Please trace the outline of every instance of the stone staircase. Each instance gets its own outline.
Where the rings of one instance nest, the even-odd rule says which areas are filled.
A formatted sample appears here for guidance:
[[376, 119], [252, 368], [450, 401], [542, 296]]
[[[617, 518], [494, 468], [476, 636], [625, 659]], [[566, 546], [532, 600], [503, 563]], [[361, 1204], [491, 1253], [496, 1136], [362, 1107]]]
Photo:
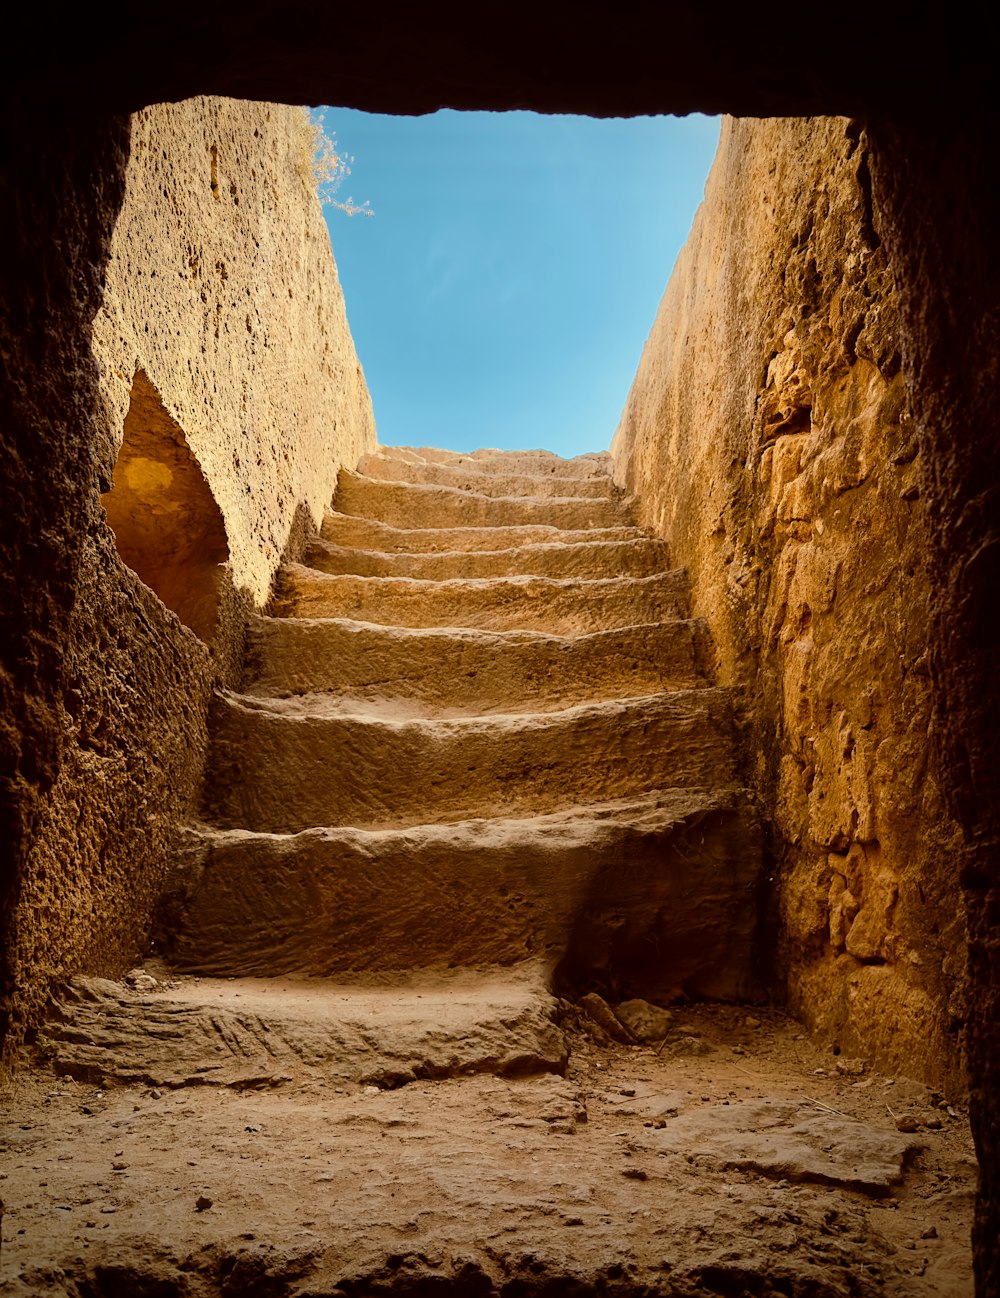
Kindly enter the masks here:
[[[158, 1064], [129, 1030], [100, 1042], [105, 1063], [118, 1051], [120, 1075], [152, 1078], [166, 1067], [233, 1074], [226, 1052], [253, 1068], [335, 1060], [354, 1079], [439, 1075], [449, 1069], [562, 1069], [566, 1059], [552, 992], [597, 989], [610, 996], [739, 998], [748, 991], [759, 855], [756, 825], [735, 782], [729, 695], [705, 678], [703, 627], [689, 616], [686, 576], [670, 567], [665, 544], [633, 526], [630, 504], [612, 485], [607, 454], [564, 460], [546, 453], [452, 452], [384, 448], [342, 478], [319, 537], [280, 573], [273, 609], [254, 626], [252, 682], [219, 700], [202, 823], [185, 836], [163, 935], [170, 967], [184, 979], [151, 1035], [173, 1042]], [[108, 1021], [108, 995], [128, 1019], [121, 995], [91, 985], [69, 1017]], [[377, 1026], [387, 996], [409, 1034], [387, 1045]]]

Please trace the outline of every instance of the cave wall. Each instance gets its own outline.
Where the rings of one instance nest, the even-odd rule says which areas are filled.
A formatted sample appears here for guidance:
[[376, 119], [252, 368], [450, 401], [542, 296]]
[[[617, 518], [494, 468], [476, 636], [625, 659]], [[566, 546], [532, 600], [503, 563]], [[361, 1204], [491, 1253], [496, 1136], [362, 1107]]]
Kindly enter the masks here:
[[[1000, 721], [998, 717], [996, 561], [1000, 531], [1000, 261], [995, 254], [1000, 205], [995, 166], [996, 112], [992, 45], [946, 12], [885, 5], [864, 14], [864, 51], [891, 55], [865, 58], [848, 28], [833, 29], [827, 10], [798, 11], [793, 22], [769, 23], [745, 4], [628, 4], [614, 13], [587, 0], [568, 25], [561, 11], [508, 3], [497, 21], [469, 25], [467, 12], [447, 3], [429, 10], [387, 1], [377, 8], [338, 10], [311, 0], [180, 4], [166, 25], [155, 10], [112, 12], [99, 24], [83, 6], [54, 22], [43, 8], [23, 9], [10, 24], [0, 98], [0, 480], [2, 485], [0, 585], [0, 827], [0, 912], [5, 938], [22, 888], [24, 851], [60, 762], [65, 640], [97, 487], [93, 464], [100, 404], [90, 336], [124, 186], [129, 111], [201, 93], [338, 104], [402, 114], [471, 107], [614, 114], [707, 111], [746, 115], [849, 114], [865, 121], [871, 148], [872, 212], [896, 285], [902, 372], [922, 456], [931, 588], [928, 642], [933, 705], [930, 738], [948, 811], [962, 826], [960, 851], [941, 867], [964, 902], [970, 936], [968, 1045], [971, 1110], [982, 1176], [975, 1234], [977, 1295], [1000, 1295], [1000, 1048]], [[10, 942], [0, 940], [0, 1029], [9, 1041], [14, 990]]]
[[[143, 948], [173, 829], [192, 807], [205, 758], [207, 711], [213, 690], [238, 670], [247, 615], [265, 601], [284, 546], [330, 501], [338, 472], [376, 444], [371, 404], [350, 336], [328, 237], [311, 179], [300, 109], [202, 98], [143, 110], [130, 122], [120, 118], [88, 147], [69, 127], [50, 125], [51, 180], [36, 231], [31, 188], [20, 185], [16, 202], [26, 245], [52, 240], [37, 251], [49, 273], [5, 336], [14, 400], [4, 409], [3, 469], [17, 486], [4, 519], [5, 608], [20, 607], [3, 673], [3, 830], [10, 857], [3, 898], [5, 1044], [8, 1056], [42, 1009], [50, 984], [75, 972], [121, 975]], [[182, 603], [194, 572], [204, 583], [210, 611]], [[95, 148], [108, 179], [106, 196], [94, 193]], [[127, 424], [130, 454], [118, 462]], [[46, 387], [30, 386], [40, 367]]]
[[727, 120], [701, 209], [666, 291], [614, 441], [617, 480], [639, 496], [642, 521], [671, 543], [674, 561], [691, 572], [696, 612], [709, 621], [721, 681], [740, 687], [747, 723], [743, 743], [744, 770], [772, 836], [771, 922], [778, 933], [770, 975], [792, 1011], [834, 1047], [959, 1093], [964, 1089], [965, 921], [954, 873], [961, 835], [944, 802], [936, 759], [928, 744], [933, 704], [928, 646], [931, 581], [922, 453], [901, 368], [895, 288], [872, 205], [869, 143], [861, 128], [843, 118]]
[[301, 504], [317, 524], [343, 464], [352, 466], [376, 444], [371, 403], [346, 321], [343, 296], [310, 169], [312, 144], [301, 108], [226, 99], [198, 98], [143, 110], [134, 116], [126, 201], [113, 235], [105, 295], [93, 332], [108, 434], [98, 447], [99, 470], [110, 483], [137, 369], [143, 372], [178, 425], [221, 511], [228, 539], [231, 583], [262, 603]]

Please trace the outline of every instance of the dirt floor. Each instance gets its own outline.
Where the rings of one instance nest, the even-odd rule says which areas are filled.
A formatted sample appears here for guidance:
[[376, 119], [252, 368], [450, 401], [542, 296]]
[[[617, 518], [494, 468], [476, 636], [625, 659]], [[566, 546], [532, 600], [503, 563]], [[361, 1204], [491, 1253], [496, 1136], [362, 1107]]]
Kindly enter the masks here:
[[567, 1071], [503, 1077], [455, 1059], [458, 1075], [386, 1087], [306, 1068], [209, 1084], [205, 1073], [160, 1086], [72, 1081], [57, 1058], [33, 1065], [4, 1096], [0, 1294], [82, 1298], [213, 1298], [217, 1295], [317, 1298], [377, 1294], [536, 1295], [897, 1295], [901, 1298], [958, 1298], [972, 1293], [969, 1237], [977, 1169], [964, 1109], [904, 1078], [881, 1076], [813, 1045], [795, 1022], [767, 1009], [698, 1005], [675, 1007], [662, 1043], [633, 1046], [613, 1042], [577, 1007], [561, 1001], [553, 1013], [570, 1049]]

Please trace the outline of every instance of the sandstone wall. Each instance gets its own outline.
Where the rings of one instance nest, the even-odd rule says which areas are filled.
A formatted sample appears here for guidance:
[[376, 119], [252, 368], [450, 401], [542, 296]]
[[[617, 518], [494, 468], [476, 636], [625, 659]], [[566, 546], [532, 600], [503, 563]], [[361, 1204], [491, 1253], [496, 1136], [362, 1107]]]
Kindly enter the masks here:
[[872, 207], [866, 138], [843, 118], [727, 122], [702, 207], [668, 286], [615, 439], [616, 480], [640, 495], [642, 521], [670, 541], [675, 561], [691, 570], [696, 610], [712, 626], [720, 680], [743, 687], [746, 701], [745, 769], [773, 831], [772, 919], [780, 935], [773, 969], [793, 1011], [840, 1050], [953, 1087], [961, 1086], [965, 936], [956, 871], [958, 832], [943, 807], [929, 741], [932, 719], [927, 650], [930, 586], [922, 466], [899, 363], [894, 292]]
[[[210, 695], [238, 661], [246, 613], [267, 598], [273, 573], [294, 529], [316, 522], [331, 497], [340, 465], [352, 465], [376, 443], [371, 405], [351, 339], [325, 225], [309, 177], [299, 109], [202, 98], [145, 110], [134, 117], [123, 205], [108, 248], [91, 253], [95, 267], [108, 255], [103, 301], [92, 326], [92, 358], [73, 381], [89, 403], [71, 414], [70, 459], [41, 461], [24, 480], [41, 534], [24, 535], [17, 564], [25, 586], [24, 646], [17, 663], [36, 663], [23, 703], [24, 754], [5, 770], [4, 807], [12, 809], [11, 874], [4, 892], [5, 994], [9, 1049], [36, 1016], [53, 981], [80, 970], [116, 975], [127, 969], [142, 947], [162, 874], [165, 845], [196, 794], [202, 772]], [[48, 603], [37, 611], [32, 604], [32, 554], [44, 550], [46, 492], [52, 509], [61, 506], [65, 473], [75, 477], [73, 510], [59, 520], [58, 584], [52, 571], [34, 573]], [[193, 614], [184, 603], [199, 580], [207, 584]]]
[[134, 117], [127, 200], [113, 237], [105, 301], [93, 328], [109, 430], [100, 465], [109, 482], [137, 370], [143, 370], [183, 433], [221, 510], [229, 547], [232, 582], [261, 604], [290, 532], [295, 511], [304, 503], [317, 525], [342, 465], [352, 466], [376, 444], [371, 404], [346, 321], [342, 293], [309, 169], [309, 145], [300, 108], [203, 98], [141, 111]]

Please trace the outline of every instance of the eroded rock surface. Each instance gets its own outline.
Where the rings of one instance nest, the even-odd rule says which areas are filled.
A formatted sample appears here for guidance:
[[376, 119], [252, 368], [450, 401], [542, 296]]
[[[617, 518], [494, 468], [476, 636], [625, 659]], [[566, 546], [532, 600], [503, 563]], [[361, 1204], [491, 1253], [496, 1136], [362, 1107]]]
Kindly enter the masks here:
[[[6, 1210], [0, 1291], [7, 1298], [112, 1298], [123, 1293], [259, 1298], [287, 1295], [439, 1294], [456, 1298], [601, 1293], [624, 1298], [713, 1298], [723, 1294], [817, 1298], [971, 1298], [969, 1232], [975, 1176], [967, 1123], [921, 1086], [873, 1073], [838, 1075], [834, 1057], [804, 1039], [798, 1025], [774, 1013], [721, 1008], [676, 1006], [667, 1046], [600, 1046], [570, 1028], [568, 1073], [499, 1078], [486, 1072], [388, 1089], [292, 1061], [286, 1080], [248, 1077], [249, 1086], [104, 1086], [51, 1073], [8, 1098], [1, 1135]], [[901, 1136], [888, 1107], [921, 1129]]]
[[679, 989], [729, 997], [749, 990], [759, 854], [756, 826], [735, 781], [730, 698], [702, 672], [704, 629], [688, 617], [686, 575], [670, 568], [665, 547], [633, 526], [630, 502], [612, 487], [606, 455], [567, 461], [541, 453], [473, 455], [385, 448], [342, 476], [333, 509], [303, 562], [284, 567], [270, 617], [257, 620], [253, 684], [219, 699], [204, 825], [193, 829], [181, 855], [163, 939], [187, 972], [331, 975], [338, 971], [541, 961], [568, 977], [674, 995]]
[[872, 209], [868, 143], [856, 124], [839, 119], [727, 123], [701, 210], [671, 278], [614, 443], [616, 481], [638, 496], [638, 519], [662, 537], [691, 575], [694, 611], [710, 624], [720, 682], [744, 688], [749, 720], [744, 766], [777, 833], [775, 976], [795, 1011], [830, 1042], [939, 1081], [962, 1085], [966, 931], [955, 874], [961, 837], [941, 795], [942, 775], [928, 741], [934, 722], [928, 652], [933, 583], [928, 566], [925, 466], [899, 366], [896, 292]]
[[[149, 108], [108, 136], [103, 163], [87, 154], [82, 130], [72, 159], [54, 163], [44, 185], [57, 223], [46, 227], [26, 206], [19, 218], [38, 244], [23, 259], [39, 272], [39, 295], [12, 289], [4, 298], [16, 311], [5, 335], [17, 404], [4, 415], [4, 430], [20, 427], [24, 440], [4, 443], [13, 498], [4, 500], [11, 530], [5, 544], [2, 809], [4, 824], [0, 1021], [8, 1054], [40, 1017], [51, 985], [76, 973], [119, 976], [144, 948], [166, 861], [165, 845], [197, 796], [207, 742], [207, 712], [213, 689], [241, 665], [246, 618], [266, 599], [274, 571], [303, 515], [318, 522], [342, 466], [375, 445], [371, 406], [347, 325], [339, 283], [301, 135], [299, 110], [277, 105], [204, 99]], [[61, 278], [55, 266], [73, 247], [81, 264]], [[83, 193], [108, 222], [106, 230], [83, 215]], [[101, 178], [113, 156], [122, 185]], [[15, 190], [42, 198], [34, 181]], [[76, 323], [54, 323], [64, 308]]]
[[284, 980], [169, 978], [164, 986], [136, 992], [108, 980], [77, 978], [63, 992], [43, 1035], [43, 1051], [50, 1055], [58, 1073], [99, 1084], [133, 1083], [172, 1088], [200, 1085], [247, 1089], [276, 1086], [313, 1077], [393, 1087], [420, 1078], [489, 1071], [500, 1075], [564, 1071], [568, 1054], [564, 1037], [553, 1022], [553, 1003], [540, 970], [522, 967], [506, 973], [465, 971], [412, 973], [403, 978], [336, 983]]

